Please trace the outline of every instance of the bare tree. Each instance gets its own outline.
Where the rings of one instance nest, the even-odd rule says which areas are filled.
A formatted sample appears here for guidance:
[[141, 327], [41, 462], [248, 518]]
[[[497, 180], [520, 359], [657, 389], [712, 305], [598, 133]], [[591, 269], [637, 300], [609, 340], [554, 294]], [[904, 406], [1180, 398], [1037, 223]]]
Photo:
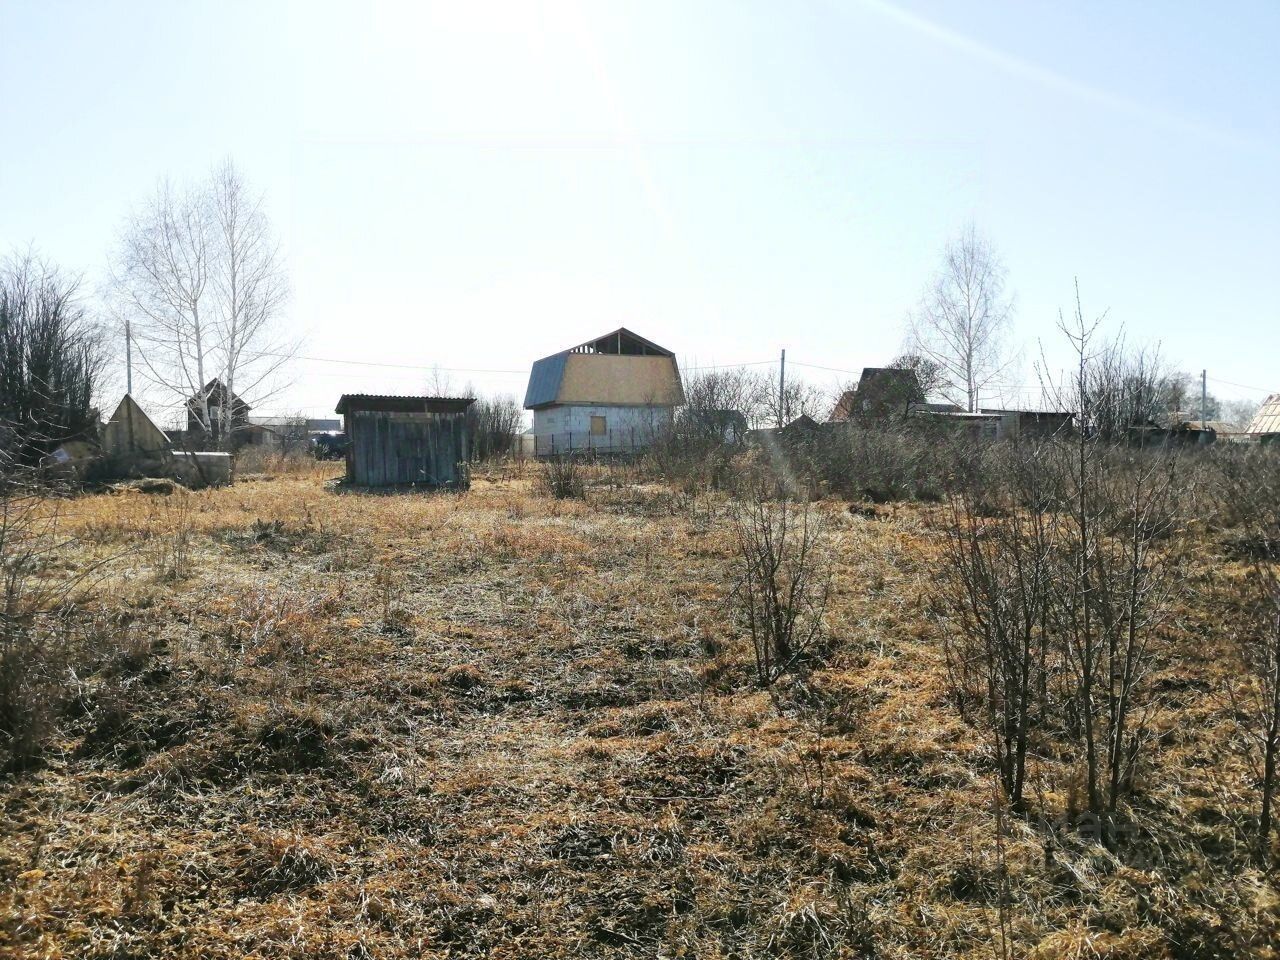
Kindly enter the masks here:
[[[1064, 660], [1070, 680], [1067, 698], [1069, 724], [1083, 748], [1089, 812], [1099, 816], [1114, 816], [1123, 797], [1128, 794], [1147, 740], [1147, 722], [1152, 706], [1147, 681], [1180, 567], [1174, 548], [1177, 460], [1166, 452], [1146, 454], [1080, 430], [1064, 459], [1062, 533], [1057, 575], [1059, 598], [1050, 611], [1052, 628], [1062, 639]], [[1058, 404], [1078, 410], [1085, 424], [1100, 418], [1097, 366], [1114, 360], [1110, 347], [1095, 348], [1098, 321], [1085, 321], [1078, 292], [1073, 319], [1059, 322], [1077, 355], [1077, 368], [1070, 394]]]
[[230, 441], [236, 406], [229, 398], [233, 394], [255, 404], [279, 389], [273, 378], [296, 352], [296, 344], [278, 337], [275, 328], [288, 295], [285, 273], [260, 197], [252, 196], [233, 164], [228, 160], [203, 184], [179, 189], [164, 181], [149, 202], [126, 225], [113, 265], [111, 285], [117, 309], [137, 350], [144, 376], [187, 408], [206, 434]]
[[[515, 451], [523, 420], [523, 410], [514, 397], [507, 395], [481, 396], [467, 409], [466, 418], [471, 430], [471, 459], [477, 462], [510, 455]], [[469, 386], [465, 393], [472, 397], [475, 393]]]
[[[217, 297], [215, 325], [220, 350], [221, 376], [229, 396], [241, 395], [258, 399], [267, 391], [263, 389], [296, 351], [296, 346], [278, 338], [274, 326], [288, 297], [288, 285], [279, 253], [263, 208], [262, 197], [250, 195], [244, 181], [229, 159], [214, 172], [208, 198], [214, 227], [215, 255], [212, 278]], [[220, 436], [230, 438], [234, 403], [221, 404], [222, 426]]]
[[79, 299], [79, 281], [61, 275], [57, 269], [29, 254], [16, 256], [0, 264], [0, 472], [8, 467], [35, 466], [42, 456], [64, 441], [90, 433], [95, 425], [94, 390], [104, 362], [100, 335]]
[[676, 435], [687, 444], [715, 446], [731, 440], [741, 440], [741, 427], [760, 423], [769, 385], [759, 376], [743, 368], [724, 368], [689, 372], [684, 375], [683, 389], [685, 401], [676, 422]]
[[1261, 405], [1257, 400], [1249, 399], [1236, 399], [1222, 402], [1219, 416], [1227, 422], [1242, 430], [1247, 428], [1257, 413]]
[[940, 393], [947, 384], [942, 367], [935, 361], [925, 356], [912, 353], [903, 353], [893, 359], [888, 365], [890, 369], [909, 370], [916, 374], [916, 379], [924, 398]]
[[831, 408], [834, 399], [831, 391], [824, 390], [816, 385], [798, 378], [788, 377], [780, 393], [775, 378], [767, 374], [761, 377], [762, 382], [761, 401], [755, 420], [755, 425], [762, 426], [788, 423], [802, 415], [823, 420]]
[[1009, 364], [1004, 342], [1012, 313], [1012, 300], [1005, 294], [1006, 270], [989, 242], [971, 226], [946, 245], [942, 267], [926, 289], [918, 307], [909, 320], [907, 339], [911, 352], [937, 365], [942, 393], [971, 412], [979, 410], [982, 391], [1001, 376]]

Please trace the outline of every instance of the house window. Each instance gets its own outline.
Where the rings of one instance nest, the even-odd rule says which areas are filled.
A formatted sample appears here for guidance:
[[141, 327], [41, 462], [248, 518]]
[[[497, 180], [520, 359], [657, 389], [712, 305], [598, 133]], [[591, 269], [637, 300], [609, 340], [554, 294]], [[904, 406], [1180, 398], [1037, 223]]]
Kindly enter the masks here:
[[593, 415], [590, 419], [591, 423], [590, 428], [591, 435], [596, 436], [601, 436], [605, 435], [607, 430], [606, 419], [604, 416], [597, 416]]

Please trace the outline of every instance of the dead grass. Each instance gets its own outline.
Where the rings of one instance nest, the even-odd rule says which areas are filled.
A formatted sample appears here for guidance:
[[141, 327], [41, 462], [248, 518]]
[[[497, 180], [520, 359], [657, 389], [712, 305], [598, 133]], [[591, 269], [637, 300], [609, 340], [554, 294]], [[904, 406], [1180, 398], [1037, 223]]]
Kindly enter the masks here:
[[[341, 466], [324, 463], [308, 471], [161, 499], [132, 492], [80, 498], [64, 506], [66, 527], [81, 539], [54, 577], [116, 555], [79, 614], [99, 632], [66, 692], [43, 767], [0, 784], [0, 953], [17, 957], [244, 957], [601, 956], [992, 957], [999, 887], [987, 751], [949, 706], [938, 638], [927, 612], [939, 542], [926, 507], [858, 511], [822, 501], [834, 555], [829, 655], [812, 680], [841, 709], [822, 721], [754, 687], [749, 643], [728, 612], [733, 546], [722, 499], [704, 492], [675, 491], [602, 466], [586, 479], [584, 500], [541, 495], [536, 473], [476, 476], [468, 495], [339, 494], [326, 482]], [[1153, 720], [1157, 746], [1130, 810], [1132, 839], [1111, 853], [1067, 821], [1076, 762], [1044, 741], [1032, 762], [1031, 815], [1011, 821], [1005, 850], [1015, 957], [1271, 957], [1280, 931], [1275, 889], [1248, 864], [1254, 782], [1234, 740], [1215, 612], [1234, 595], [1233, 560], [1218, 555], [1183, 599], [1176, 622], [1180, 662], [1161, 665], [1167, 708]]]

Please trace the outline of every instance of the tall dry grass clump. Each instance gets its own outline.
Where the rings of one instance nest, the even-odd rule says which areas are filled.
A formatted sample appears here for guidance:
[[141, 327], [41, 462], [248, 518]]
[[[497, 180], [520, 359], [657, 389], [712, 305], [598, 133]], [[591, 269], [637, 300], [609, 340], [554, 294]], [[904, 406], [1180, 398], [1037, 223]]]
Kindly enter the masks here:
[[555, 499], [584, 499], [586, 481], [584, 467], [579, 461], [571, 457], [549, 459], [544, 465], [539, 480], [542, 491]]

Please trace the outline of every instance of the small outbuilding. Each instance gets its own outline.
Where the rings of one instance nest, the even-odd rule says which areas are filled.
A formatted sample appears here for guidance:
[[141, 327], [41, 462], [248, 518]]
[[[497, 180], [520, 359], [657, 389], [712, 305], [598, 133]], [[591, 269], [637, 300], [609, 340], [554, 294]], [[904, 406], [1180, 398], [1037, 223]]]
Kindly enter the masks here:
[[1246, 432], [1261, 443], [1280, 445], [1280, 392], [1268, 396], [1251, 422]]
[[108, 457], [124, 459], [163, 459], [171, 452], [171, 445], [167, 436], [154, 422], [130, 395], [126, 394], [102, 431], [102, 449]]
[[466, 413], [474, 398], [353, 394], [342, 396], [335, 410], [345, 418], [347, 484], [366, 487], [409, 486], [464, 488], [469, 485], [468, 461], [471, 441]]

